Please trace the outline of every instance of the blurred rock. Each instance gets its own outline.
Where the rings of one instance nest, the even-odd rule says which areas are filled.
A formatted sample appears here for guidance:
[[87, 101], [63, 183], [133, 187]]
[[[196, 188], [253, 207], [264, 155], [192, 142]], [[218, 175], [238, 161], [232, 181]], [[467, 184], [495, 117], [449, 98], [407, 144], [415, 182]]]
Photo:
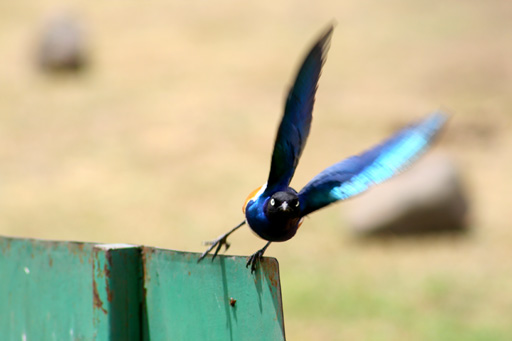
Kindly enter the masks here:
[[37, 54], [37, 61], [40, 67], [45, 71], [55, 72], [56, 71], [68, 71], [75, 72], [83, 69], [87, 63], [87, 51], [84, 31], [75, 17], [69, 14], [61, 14], [50, 19], [43, 29], [39, 40]]
[[353, 231], [359, 235], [368, 237], [379, 236], [413, 235], [446, 232], [462, 232], [468, 229], [467, 222], [468, 200], [462, 185], [459, 173], [452, 160], [445, 154], [439, 152], [428, 154], [402, 174], [372, 189], [359, 197], [347, 202], [344, 207], [347, 211], [348, 224]]

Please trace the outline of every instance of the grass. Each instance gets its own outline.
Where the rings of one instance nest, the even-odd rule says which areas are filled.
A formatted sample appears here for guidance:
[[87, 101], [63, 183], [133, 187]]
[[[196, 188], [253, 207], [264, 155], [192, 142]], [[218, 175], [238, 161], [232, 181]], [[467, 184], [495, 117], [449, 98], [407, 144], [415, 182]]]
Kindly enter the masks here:
[[[194, 251], [204, 250], [200, 241], [215, 237], [242, 220], [241, 206], [247, 194], [266, 180], [273, 139], [283, 105], [284, 94], [302, 55], [317, 33], [334, 18], [338, 22], [328, 59], [321, 79], [310, 138], [293, 183], [297, 189], [325, 167], [379, 141], [397, 127], [440, 107], [448, 109], [454, 115], [436, 149], [444, 149], [458, 164], [471, 197], [472, 234], [466, 238], [434, 238], [365, 243], [354, 242], [345, 226], [343, 203], [309, 217], [294, 240], [270, 247], [267, 255], [277, 257], [281, 264], [286, 330], [290, 340], [412, 340], [509, 340], [512, 336], [511, 255], [512, 232], [507, 214], [510, 204], [512, 161], [512, 100], [509, 95], [512, 73], [510, 2], [503, 0], [491, 3], [461, 2], [393, 1], [380, 4], [357, 1], [310, 3], [154, 3], [137, 4], [76, 2], [72, 8], [88, 30], [92, 65], [84, 75], [51, 77], [40, 74], [33, 65], [32, 53], [37, 33], [45, 19], [61, 5], [59, 1], [47, 0], [34, 3], [28, 1], [0, 4], [0, 180], [0, 234], [57, 239], [134, 243]], [[231, 253], [249, 255], [264, 244], [246, 229], [233, 235]]]

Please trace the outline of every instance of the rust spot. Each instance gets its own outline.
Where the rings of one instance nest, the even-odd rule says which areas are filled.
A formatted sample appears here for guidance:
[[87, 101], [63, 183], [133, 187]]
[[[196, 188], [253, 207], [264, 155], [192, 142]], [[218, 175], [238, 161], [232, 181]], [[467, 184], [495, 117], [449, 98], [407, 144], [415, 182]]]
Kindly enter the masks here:
[[[279, 264], [276, 258], [266, 258], [265, 261], [265, 273], [269, 282], [269, 289], [274, 301], [278, 302], [278, 304], [282, 307], [281, 295], [281, 291], [279, 279]], [[277, 319], [281, 321], [280, 316], [276, 315]], [[277, 309], [276, 314], [279, 314]]]
[[[188, 252], [183, 254], [184, 258], [186, 261], [190, 261], [192, 257], [196, 256], [194, 255], [196, 254], [188, 253]], [[171, 255], [172, 257], [176, 257], [178, 253], [174, 252], [171, 252]]]
[[149, 281], [149, 277], [147, 273], [147, 262], [149, 257], [148, 252], [148, 248], [144, 247], [143, 247], [141, 251], [142, 268], [143, 276], [143, 280], [144, 282]]
[[142, 282], [143, 280], [142, 286], [142, 290], [143, 300], [145, 303], [145, 299], [147, 295], [147, 284], [150, 280], [150, 277], [147, 271], [147, 263], [151, 255], [150, 256], [151, 249], [147, 247], [143, 247], [141, 250], [141, 255], [142, 265], [141, 263], [142, 269]]
[[105, 255], [107, 262], [104, 266], [103, 270], [105, 277], [105, 284], [107, 295], [107, 299], [110, 303], [112, 301], [113, 295], [112, 291], [110, 289], [110, 274], [111, 276], [110, 270], [112, 267], [112, 253], [108, 249], [105, 253]]
[[231, 296], [229, 303], [231, 307], [235, 307], [235, 305], [237, 301], [237, 300], [232, 297]]
[[11, 247], [12, 239], [10, 239], [4, 238], [5, 242], [6, 243], [2, 242], [2, 247], [0, 247], [0, 251], [2, 251], [2, 253], [5, 253], [5, 251], [10, 251]]
[[53, 260], [51, 256], [50, 255], [48, 262], [49, 262], [49, 266], [52, 267], [53, 265]]
[[70, 253], [79, 257], [79, 260], [83, 265], [84, 261], [84, 249], [85, 243], [79, 242], [68, 242], [70, 243], [66, 243], [68, 249]]
[[266, 261], [265, 264], [267, 269], [268, 278], [272, 286], [272, 287], [277, 288], [279, 284], [279, 274], [277, 264], [277, 262], [273, 261]]
[[188, 270], [188, 276], [192, 275], [191, 274], [190, 270], [189, 272]]
[[109, 281], [107, 280], [106, 279], [106, 284], [107, 298], [108, 302], [112, 302], [113, 297], [113, 293], [110, 289]]
[[108, 267], [106, 263], [104, 266], [104, 273], [106, 278], [109, 278], [110, 276], [110, 270], [109, 265]]
[[105, 308], [103, 307], [103, 303], [100, 298], [99, 295], [96, 283], [96, 282], [93, 278], [93, 303], [94, 307], [103, 311], [103, 313], [107, 314], [107, 312]]
[[108, 251], [107, 249], [106, 254], [107, 255], [105, 255], [109, 266], [112, 266], [112, 254], [109, 249]]

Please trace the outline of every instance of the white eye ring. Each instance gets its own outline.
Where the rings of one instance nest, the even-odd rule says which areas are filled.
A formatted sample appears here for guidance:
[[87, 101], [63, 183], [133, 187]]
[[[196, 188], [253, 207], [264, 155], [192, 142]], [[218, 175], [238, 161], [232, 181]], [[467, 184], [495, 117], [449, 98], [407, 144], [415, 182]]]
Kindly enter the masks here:
[[297, 201], [295, 205], [295, 207], [299, 207], [299, 201]]
[[271, 206], [275, 206], [275, 199], [273, 198], [271, 198], [270, 203]]

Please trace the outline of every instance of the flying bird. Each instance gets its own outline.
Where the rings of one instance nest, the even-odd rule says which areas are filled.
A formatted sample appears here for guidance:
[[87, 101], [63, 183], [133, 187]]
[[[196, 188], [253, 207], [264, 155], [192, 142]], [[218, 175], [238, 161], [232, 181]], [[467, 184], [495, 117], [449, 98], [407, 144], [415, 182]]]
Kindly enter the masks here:
[[402, 129], [380, 144], [358, 155], [352, 156], [327, 168], [315, 177], [299, 192], [289, 186], [306, 143], [310, 128], [318, 81], [327, 55], [333, 30], [332, 24], [318, 39], [305, 58], [299, 70], [294, 83], [287, 96], [282, 120], [278, 129], [271, 161], [270, 171], [267, 181], [248, 196], [243, 207], [245, 218], [242, 222], [215, 240], [205, 243], [210, 246], [200, 257], [198, 262], [205, 258], [215, 247], [212, 262], [222, 247], [226, 250], [231, 246], [227, 241], [228, 236], [246, 223], [258, 236], [267, 241], [264, 247], [248, 258], [247, 266], [254, 272], [263, 254], [272, 242], [285, 242], [295, 235], [305, 216], [335, 202], [350, 198], [365, 191], [372, 186], [380, 183], [399, 173], [425, 152], [430, 143], [448, 118], [443, 112], [435, 112], [418, 122]]

